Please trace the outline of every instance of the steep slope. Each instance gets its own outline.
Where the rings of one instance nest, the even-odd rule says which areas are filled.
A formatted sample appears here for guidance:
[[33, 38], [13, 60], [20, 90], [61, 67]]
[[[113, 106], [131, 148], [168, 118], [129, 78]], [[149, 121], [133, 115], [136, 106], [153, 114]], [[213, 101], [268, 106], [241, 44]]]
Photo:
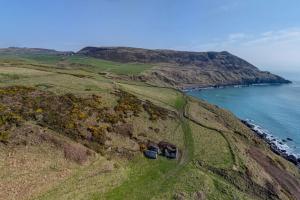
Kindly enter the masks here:
[[182, 89], [197, 87], [221, 86], [243, 84], [278, 83], [289, 83], [291, 82], [268, 72], [261, 71], [251, 64], [242, 59], [227, 52], [193, 52], [166, 50], [153, 50], [136, 48], [120, 47], [109, 47], [105, 48], [89, 47], [85, 47], [76, 54], [107, 60], [125, 63], [150, 63], [157, 66], [141, 75], [134, 78], [153, 84], [169, 86]]

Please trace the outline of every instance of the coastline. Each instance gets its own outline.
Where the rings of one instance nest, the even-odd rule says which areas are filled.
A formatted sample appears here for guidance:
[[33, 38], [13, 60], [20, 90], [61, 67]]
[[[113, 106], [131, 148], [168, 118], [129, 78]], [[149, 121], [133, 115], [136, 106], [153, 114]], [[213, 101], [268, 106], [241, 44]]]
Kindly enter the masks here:
[[[290, 147], [274, 137], [273, 135], [268, 132], [268, 131], [257, 125], [251, 120], [242, 120], [240, 121], [244, 124], [254, 132], [254, 133], [268, 144], [270, 148], [273, 152], [294, 164], [300, 169], [300, 155], [295, 154], [290, 151]], [[287, 141], [292, 141], [292, 139], [290, 138], [286, 138]]]
[[[254, 123], [254, 121], [253, 120], [245, 119], [240, 119], [240, 121], [253, 131], [256, 135], [264, 141], [274, 153], [282, 157], [295, 165], [300, 169], [300, 154], [296, 154], [292, 152], [291, 148], [285, 143], [288, 141], [293, 141], [293, 138], [278, 139], [267, 130]], [[190, 88], [182, 90], [185, 93], [196, 91], [207, 90], [223, 88], [238, 88], [256, 86], [271, 86], [276, 85], [291, 84], [294, 82], [289, 82], [291, 83], [264, 83], [256, 84], [234, 85], [227, 85], [204, 87], [200, 87]]]
[[244, 87], [259, 86], [271, 86], [280, 85], [291, 84], [294, 82], [290, 81], [289, 83], [262, 83], [244, 84], [239, 84], [221, 85], [210, 86], [196, 87], [192, 87], [182, 88], [181, 91], [186, 93], [187, 92], [196, 91], [205, 90], [214, 89], [231, 88], [240, 88]]

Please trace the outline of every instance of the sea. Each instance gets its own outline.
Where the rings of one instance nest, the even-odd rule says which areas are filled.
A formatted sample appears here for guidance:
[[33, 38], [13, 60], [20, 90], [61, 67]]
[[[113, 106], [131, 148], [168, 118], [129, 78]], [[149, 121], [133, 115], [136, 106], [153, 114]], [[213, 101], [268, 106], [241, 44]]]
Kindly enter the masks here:
[[285, 78], [292, 81], [292, 84], [272, 85], [264, 85], [242, 86], [209, 89], [205, 89], [188, 91], [187, 94], [204, 100], [208, 102], [231, 111], [238, 117], [241, 119], [246, 120], [254, 124], [271, 138], [275, 138], [281, 149], [285, 149], [288, 153], [300, 158], [300, 73], [279, 73]]

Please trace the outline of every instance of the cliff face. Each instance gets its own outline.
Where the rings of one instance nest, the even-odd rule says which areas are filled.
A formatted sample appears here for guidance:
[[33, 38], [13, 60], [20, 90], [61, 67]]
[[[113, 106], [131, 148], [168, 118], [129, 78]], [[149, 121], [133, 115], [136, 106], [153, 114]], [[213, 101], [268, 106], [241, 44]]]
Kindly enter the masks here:
[[197, 87], [221, 86], [241, 84], [278, 83], [291, 83], [288, 80], [268, 72], [261, 71], [253, 65], [242, 59], [227, 52], [193, 52], [166, 50], [152, 50], [135, 48], [119, 47], [95, 48], [97, 47], [86, 47], [78, 52], [77, 54], [108, 60], [126, 63], [148, 63], [155, 65], [155, 67], [136, 78], [140, 79], [147, 82], [156, 83], [183, 89]]
[[78, 54], [82, 54], [88, 56], [109, 60], [121, 62], [129, 62], [152, 63], [169, 63], [181, 65], [194, 65], [200, 67], [206, 67], [208, 64], [217, 67], [226, 68], [230, 70], [238, 68], [241, 66], [251, 68], [255, 68], [254, 66], [243, 60], [225, 51], [223, 52], [189, 52], [185, 51], [163, 50], [153, 50], [137, 48], [121, 47], [86, 47], [79, 51]]

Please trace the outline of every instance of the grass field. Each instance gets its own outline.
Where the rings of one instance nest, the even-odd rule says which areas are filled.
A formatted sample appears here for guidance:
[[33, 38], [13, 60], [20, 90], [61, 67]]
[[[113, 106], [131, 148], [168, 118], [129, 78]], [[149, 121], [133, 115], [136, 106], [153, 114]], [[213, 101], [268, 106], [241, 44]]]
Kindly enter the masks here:
[[183, 108], [185, 102], [184, 101], [183, 94], [178, 91], [172, 89], [166, 88], [162, 88], [151, 86], [126, 83], [119, 83], [120, 87], [125, 90], [130, 92], [140, 97], [141, 98], [149, 100], [158, 104], [158, 105], [167, 106], [172, 108], [178, 110]]
[[227, 143], [224, 139], [218, 132], [201, 127], [197, 126], [196, 124], [192, 123], [193, 137], [196, 142], [195, 141], [195, 146], [198, 146], [195, 150], [195, 158], [200, 160], [210, 165], [220, 168], [232, 168], [232, 167], [234, 163], [230, 150], [227, 145]]
[[67, 67], [67, 68], [71, 66], [73, 68], [95, 73], [106, 72], [113, 73], [121, 75], [136, 75], [144, 71], [153, 67], [153, 66], [149, 64], [127, 63], [120, 63], [109, 61], [77, 55], [49, 55], [45, 54], [37, 55], [23, 54], [25, 55], [0, 55], [0, 62], [20, 63], [38, 65], [46, 65], [54, 67], [60, 67], [62, 68]]
[[146, 70], [151, 68], [153, 66], [146, 64], [134, 64], [136, 63], [129, 64], [119, 63], [108, 61], [98, 59], [94, 58], [90, 58], [82, 56], [71, 56], [64, 59], [63, 62], [66, 62], [72, 65], [73, 64], [80, 64], [88, 66], [89, 67], [83, 69], [86, 70], [98, 73], [101, 72], [109, 72], [118, 74], [131, 75], [135, 75], [140, 73]]
[[[132, 124], [130, 136], [119, 135], [116, 130], [107, 133], [111, 138], [105, 142], [99, 151], [93, 150], [87, 162], [82, 164], [66, 159], [66, 153], [64, 148], [58, 147], [54, 139], [42, 140], [40, 136], [45, 133], [59, 137], [67, 144], [78, 144], [93, 148], [79, 139], [73, 138], [42, 126], [40, 122], [42, 110], [36, 108], [33, 118], [27, 122], [29, 126], [14, 126], [11, 131], [21, 133], [11, 138], [14, 142], [6, 144], [0, 142], [0, 199], [29, 199], [46, 200], [69, 199], [201, 199], [266, 199], [266, 183], [273, 183], [273, 179], [255, 162], [247, 155], [248, 149], [254, 146], [261, 149], [273, 158], [271, 153], [267, 149], [244, 125], [229, 112], [186, 96], [182, 93], [174, 89], [152, 86], [142, 82], [137, 82], [127, 78], [132, 75], [136, 75], [150, 69], [152, 65], [138, 64], [125, 64], [107, 61], [75, 55], [70, 56], [60, 55], [0, 55], [0, 87], [15, 86], [23, 86], [30, 87], [59, 96], [72, 94], [83, 99], [94, 95], [99, 96], [101, 108], [89, 109], [88, 104], [82, 104], [78, 101], [73, 109], [79, 113], [79, 122], [71, 126], [83, 132], [91, 128], [102, 128], [112, 123], [112, 129], [121, 124]], [[170, 160], [160, 156], [157, 160], [150, 160], [145, 158], [140, 150], [139, 142], [148, 142], [167, 141], [176, 145], [180, 151], [179, 160]], [[160, 118], [159, 113], [156, 120], [151, 119], [151, 113], [162, 108], [173, 117]], [[280, 165], [293, 173], [295, 177], [299, 176], [292, 166], [287, 164], [278, 157], [274, 157]], [[120, 121], [112, 122], [119, 119], [122, 113], [114, 114], [120, 104], [119, 109], [129, 110]], [[140, 104], [148, 101], [152, 102], [154, 110], [148, 111]], [[110, 122], [98, 122], [106, 116], [101, 114], [102, 109], [108, 111]], [[121, 105], [122, 96], [117, 94], [121, 91], [127, 92]], [[68, 106], [74, 96], [67, 96]], [[287, 199], [284, 193], [280, 193], [282, 199]], [[133, 152], [132, 156], [126, 156], [126, 152]], [[140, 110], [136, 115], [131, 109]], [[0, 105], [0, 113], [6, 105]], [[1, 118], [2, 127], [6, 119]], [[120, 75], [126, 75], [124, 79], [120, 79]], [[80, 109], [78, 105], [86, 105]], [[26, 97], [20, 96], [20, 101]], [[255, 191], [261, 192], [261, 197]], [[97, 132], [101, 137], [102, 132]]]

